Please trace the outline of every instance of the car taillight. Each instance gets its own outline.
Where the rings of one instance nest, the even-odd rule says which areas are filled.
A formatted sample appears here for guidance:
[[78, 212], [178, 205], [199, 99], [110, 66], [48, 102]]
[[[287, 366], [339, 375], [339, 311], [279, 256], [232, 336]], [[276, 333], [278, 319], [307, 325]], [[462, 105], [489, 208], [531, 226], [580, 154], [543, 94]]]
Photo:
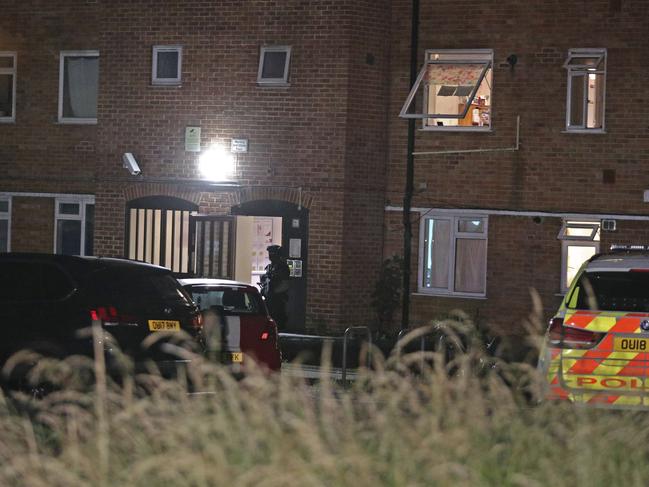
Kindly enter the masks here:
[[266, 323], [266, 329], [261, 333], [260, 338], [261, 341], [267, 341], [270, 339], [274, 339], [275, 345], [278, 349], [278, 330], [275, 321], [269, 318]]
[[606, 333], [594, 332], [587, 330], [564, 326], [563, 318], [553, 318], [550, 322], [549, 332], [548, 330], [550, 344], [552, 347], [566, 349], [590, 349], [597, 345], [604, 337]]
[[135, 317], [121, 313], [113, 306], [101, 306], [90, 310], [90, 316], [93, 321], [101, 321], [103, 326], [116, 326], [120, 325], [133, 326], [138, 326], [137, 320]]

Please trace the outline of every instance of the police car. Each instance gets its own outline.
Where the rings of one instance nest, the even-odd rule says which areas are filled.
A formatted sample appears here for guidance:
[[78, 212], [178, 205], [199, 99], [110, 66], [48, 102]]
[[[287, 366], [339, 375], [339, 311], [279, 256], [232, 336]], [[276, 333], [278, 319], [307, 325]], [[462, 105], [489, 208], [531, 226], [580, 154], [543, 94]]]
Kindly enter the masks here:
[[613, 246], [609, 253], [595, 255], [581, 267], [555, 316], [550, 321], [539, 363], [539, 369], [548, 379], [547, 397], [551, 399], [566, 399], [575, 403], [620, 408], [641, 408], [649, 406], [649, 246]]

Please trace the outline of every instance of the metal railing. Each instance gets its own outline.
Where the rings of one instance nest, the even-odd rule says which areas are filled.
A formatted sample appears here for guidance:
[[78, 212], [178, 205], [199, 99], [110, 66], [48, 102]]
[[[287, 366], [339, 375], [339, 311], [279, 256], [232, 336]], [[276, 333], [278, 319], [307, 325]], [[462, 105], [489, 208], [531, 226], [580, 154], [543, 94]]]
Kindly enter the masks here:
[[[366, 353], [367, 366], [369, 367], [370, 363], [372, 343], [371, 330], [366, 326], [357, 326], [353, 327], [349, 327], [345, 330], [343, 340], [342, 374], [342, 382], [344, 386], [346, 383], [347, 362], [348, 340], [350, 335], [357, 335], [362, 332], [366, 335], [368, 344], [367, 355]], [[359, 359], [360, 362], [360, 356]]]

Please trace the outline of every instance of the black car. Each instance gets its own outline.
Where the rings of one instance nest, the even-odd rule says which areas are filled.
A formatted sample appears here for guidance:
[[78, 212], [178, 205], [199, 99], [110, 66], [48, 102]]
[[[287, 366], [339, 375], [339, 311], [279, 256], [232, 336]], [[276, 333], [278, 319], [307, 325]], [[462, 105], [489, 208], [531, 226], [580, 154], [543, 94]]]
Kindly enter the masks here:
[[178, 362], [188, 360], [181, 352], [186, 349], [203, 353], [200, 312], [188, 294], [166, 268], [120, 259], [41, 254], [0, 253], [0, 367], [16, 352], [26, 348], [56, 359], [78, 354], [93, 356], [92, 338], [88, 331], [93, 322], [101, 324], [104, 331], [109, 333], [112, 339], [103, 341], [105, 355], [110, 368], [112, 359], [124, 352], [137, 365], [155, 361], [161, 370], [173, 368]]

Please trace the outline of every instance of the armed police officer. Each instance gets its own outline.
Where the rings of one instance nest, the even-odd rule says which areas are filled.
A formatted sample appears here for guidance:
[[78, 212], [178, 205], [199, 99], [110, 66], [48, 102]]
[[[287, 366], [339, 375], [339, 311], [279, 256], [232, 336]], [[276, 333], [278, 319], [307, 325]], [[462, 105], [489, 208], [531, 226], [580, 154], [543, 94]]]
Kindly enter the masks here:
[[287, 311], [286, 309], [288, 300], [289, 280], [290, 273], [289, 268], [282, 254], [282, 247], [278, 245], [272, 245], [267, 248], [270, 263], [265, 268], [265, 273], [261, 278], [260, 284], [262, 297], [264, 297], [271, 316], [277, 324], [280, 330], [284, 330], [287, 323]]

